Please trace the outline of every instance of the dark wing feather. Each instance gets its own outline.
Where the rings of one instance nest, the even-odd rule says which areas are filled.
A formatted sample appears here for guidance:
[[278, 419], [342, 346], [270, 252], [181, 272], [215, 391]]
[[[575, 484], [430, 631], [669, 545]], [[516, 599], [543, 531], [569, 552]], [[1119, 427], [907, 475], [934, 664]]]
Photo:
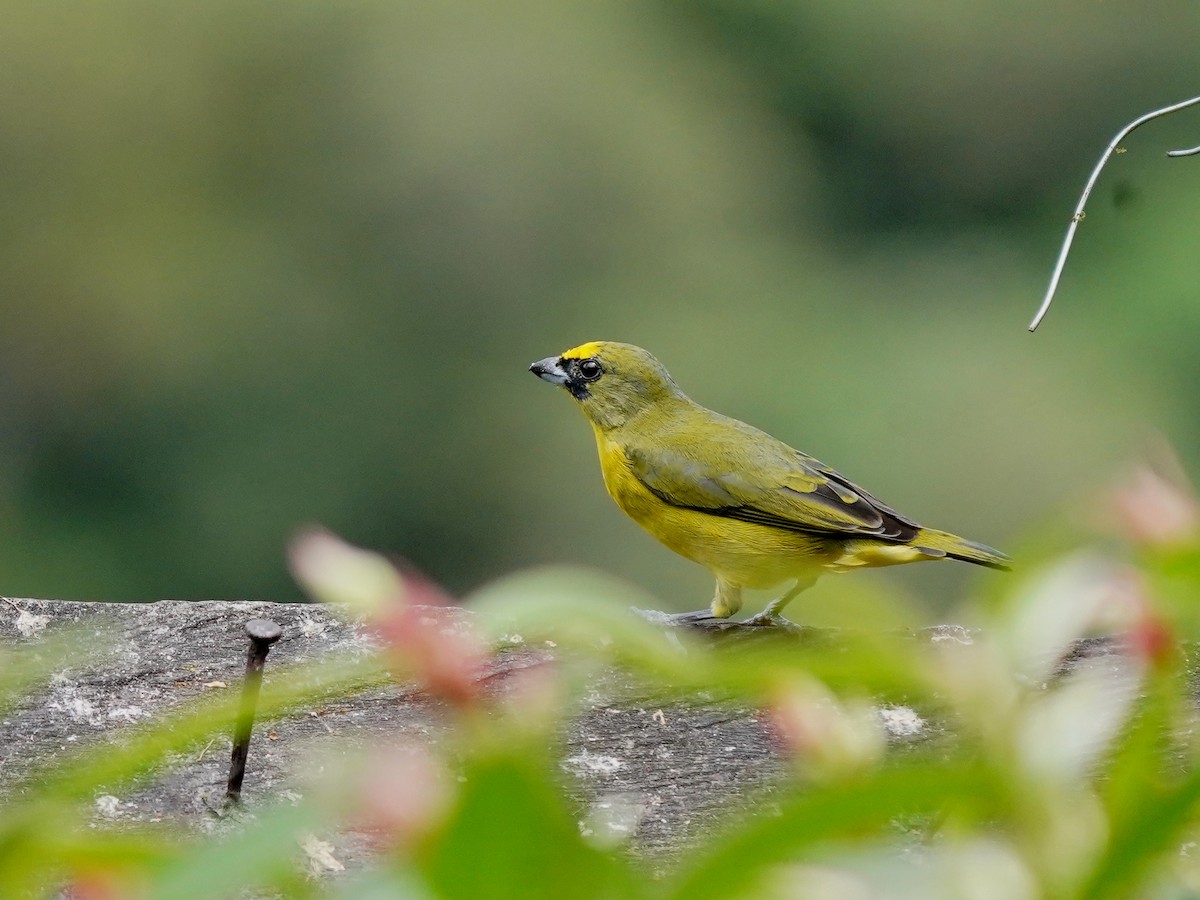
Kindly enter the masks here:
[[701, 428], [661, 430], [653, 444], [625, 448], [632, 471], [651, 492], [670, 505], [792, 531], [848, 537], [858, 535], [899, 542], [911, 540], [920, 528], [879, 501], [834, 470], [758, 430], [737, 421], [703, 410], [710, 418]]

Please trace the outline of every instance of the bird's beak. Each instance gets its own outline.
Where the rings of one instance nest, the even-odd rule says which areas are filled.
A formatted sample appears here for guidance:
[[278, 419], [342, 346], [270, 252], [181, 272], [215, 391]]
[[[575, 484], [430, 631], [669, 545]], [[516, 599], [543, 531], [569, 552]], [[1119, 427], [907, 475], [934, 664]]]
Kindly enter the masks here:
[[568, 377], [560, 363], [560, 359], [556, 357], [549, 357], [530, 364], [529, 371], [544, 380], [557, 385], [567, 385]]

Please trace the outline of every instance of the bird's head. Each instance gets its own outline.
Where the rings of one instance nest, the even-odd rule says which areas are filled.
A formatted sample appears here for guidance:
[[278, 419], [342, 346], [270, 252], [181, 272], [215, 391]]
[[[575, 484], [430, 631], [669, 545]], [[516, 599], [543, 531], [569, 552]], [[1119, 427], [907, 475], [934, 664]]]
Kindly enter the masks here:
[[618, 427], [637, 415], [673, 399], [686, 399], [663, 365], [647, 351], [631, 344], [601, 341], [583, 344], [556, 357], [549, 357], [532, 364], [528, 370], [544, 380], [562, 386], [574, 397], [590, 420], [601, 429]]

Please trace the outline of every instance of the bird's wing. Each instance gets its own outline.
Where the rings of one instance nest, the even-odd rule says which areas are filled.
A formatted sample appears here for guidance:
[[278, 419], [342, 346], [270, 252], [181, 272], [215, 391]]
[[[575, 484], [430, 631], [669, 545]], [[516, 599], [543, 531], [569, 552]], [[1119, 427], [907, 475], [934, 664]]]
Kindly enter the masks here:
[[795, 531], [847, 536], [860, 535], [895, 541], [910, 541], [920, 528], [821, 462], [743, 423], [723, 418], [706, 424], [703, 433], [659, 433], [655, 442], [625, 448], [631, 470], [652, 493], [673, 506]]

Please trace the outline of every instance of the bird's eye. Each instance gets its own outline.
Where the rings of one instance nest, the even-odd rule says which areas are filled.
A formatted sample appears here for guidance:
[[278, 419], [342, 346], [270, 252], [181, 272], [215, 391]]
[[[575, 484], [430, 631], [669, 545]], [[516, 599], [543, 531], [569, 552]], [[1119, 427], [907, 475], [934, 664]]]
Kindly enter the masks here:
[[594, 381], [600, 377], [603, 372], [601, 365], [594, 359], [585, 359], [579, 363], [578, 370], [581, 378], [586, 381]]

